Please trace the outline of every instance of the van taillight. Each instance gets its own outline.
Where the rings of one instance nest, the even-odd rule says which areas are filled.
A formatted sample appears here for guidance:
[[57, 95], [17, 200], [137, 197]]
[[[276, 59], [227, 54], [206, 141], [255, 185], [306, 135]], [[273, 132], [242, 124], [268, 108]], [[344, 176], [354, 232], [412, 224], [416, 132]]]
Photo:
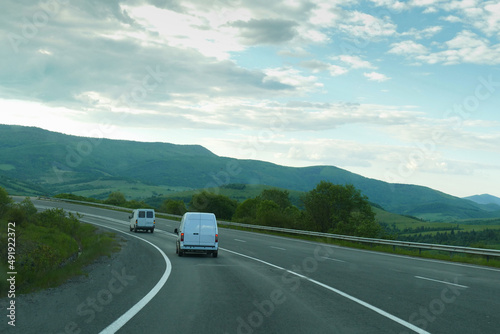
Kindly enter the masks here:
[[181, 233], [181, 236], [180, 241], [184, 241], [184, 233]]
[[215, 242], [218, 242], [218, 234], [216, 234], [215, 237]]
[[154, 219], [153, 224], [155, 224], [155, 220]]

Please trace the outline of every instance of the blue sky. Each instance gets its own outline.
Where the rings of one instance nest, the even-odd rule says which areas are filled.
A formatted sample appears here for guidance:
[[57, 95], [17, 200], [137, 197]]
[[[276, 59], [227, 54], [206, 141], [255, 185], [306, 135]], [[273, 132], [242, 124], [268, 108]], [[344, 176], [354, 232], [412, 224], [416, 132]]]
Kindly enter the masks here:
[[54, 131], [85, 136], [202, 145], [219, 155], [245, 159], [257, 159], [290, 166], [333, 165], [368, 177], [390, 182], [424, 185], [457, 196], [487, 193], [500, 197], [500, 1], [378, 0], [365, 1], [341, 0], [239, 1], [235, 0], [151, 1], [49, 1], [7, 1], [2, 10], [0, 28], [2, 40], [0, 71], [0, 97], [1, 123], [37, 126]]

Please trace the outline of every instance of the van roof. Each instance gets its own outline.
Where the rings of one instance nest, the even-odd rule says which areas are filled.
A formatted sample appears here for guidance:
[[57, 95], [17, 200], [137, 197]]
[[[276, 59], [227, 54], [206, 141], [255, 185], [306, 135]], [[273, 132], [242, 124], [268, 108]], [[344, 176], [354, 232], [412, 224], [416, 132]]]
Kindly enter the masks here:
[[185, 215], [190, 216], [198, 216], [207, 215], [214, 216], [215, 218], [215, 214], [214, 213], [198, 212], [186, 212]]

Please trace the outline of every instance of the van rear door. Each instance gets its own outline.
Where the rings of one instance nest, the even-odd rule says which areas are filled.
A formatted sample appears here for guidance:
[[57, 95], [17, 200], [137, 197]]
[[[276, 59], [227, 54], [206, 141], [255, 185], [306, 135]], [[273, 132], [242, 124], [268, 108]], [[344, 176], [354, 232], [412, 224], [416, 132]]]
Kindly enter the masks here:
[[216, 225], [216, 221], [212, 215], [201, 215], [200, 224], [200, 246], [215, 246]]
[[184, 245], [194, 246], [198, 246], [200, 243], [200, 215], [196, 214], [192, 214], [187, 216], [184, 224]]

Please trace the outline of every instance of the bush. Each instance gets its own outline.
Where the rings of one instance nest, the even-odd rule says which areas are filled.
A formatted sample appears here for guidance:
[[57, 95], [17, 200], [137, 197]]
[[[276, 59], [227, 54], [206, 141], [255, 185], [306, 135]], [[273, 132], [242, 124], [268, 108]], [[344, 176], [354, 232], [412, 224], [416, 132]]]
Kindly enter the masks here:
[[166, 199], [162, 204], [159, 211], [175, 215], [182, 215], [187, 212], [187, 209], [185, 204], [182, 200], [178, 200]]

